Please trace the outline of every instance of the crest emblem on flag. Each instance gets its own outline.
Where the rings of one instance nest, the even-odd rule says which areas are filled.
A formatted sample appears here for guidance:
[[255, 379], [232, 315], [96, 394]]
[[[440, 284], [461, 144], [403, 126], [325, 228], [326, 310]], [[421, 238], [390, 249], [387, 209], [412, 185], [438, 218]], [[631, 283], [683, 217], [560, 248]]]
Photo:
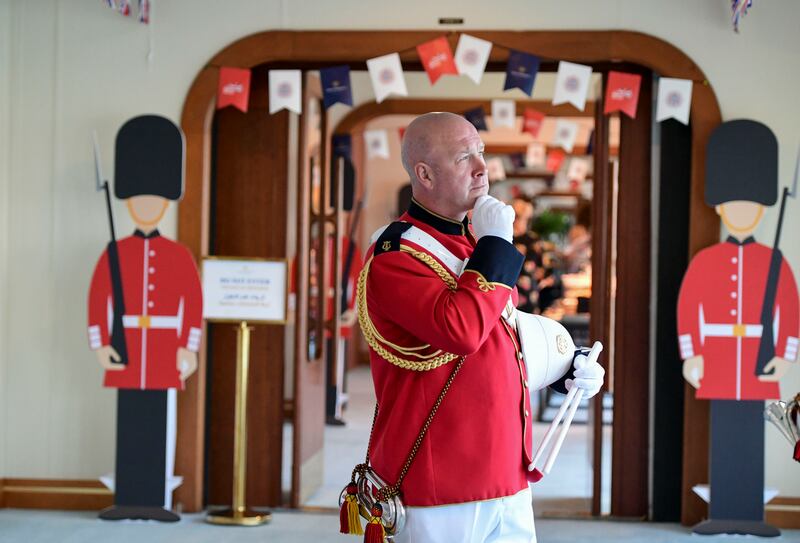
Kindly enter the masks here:
[[326, 109], [338, 103], [352, 106], [352, 94], [350, 78], [350, 68], [346, 65], [320, 69], [320, 77], [323, 94], [323, 102]]
[[506, 72], [506, 77], [504, 86], [504, 90], [518, 88], [529, 96], [532, 94], [534, 85], [540, 62], [538, 57], [530, 54], [514, 50], [510, 51]]
[[656, 115], [656, 121], [659, 122], [666, 119], [673, 118], [685, 124], [688, 124], [691, 105], [692, 91], [692, 81], [688, 80], [671, 78], [660, 78], [658, 82], [658, 93]]
[[367, 159], [376, 158], [389, 158], [389, 148], [387, 131], [382, 129], [377, 129], [373, 130], [368, 130], [364, 132], [364, 137], [366, 148]]
[[481, 81], [492, 47], [492, 43], [466, 34], [462, 34], [459, 39], [454, 58], [455, 65], [459, 74], [467, 76], [477, 84]]
[[377, 102], [380, 103], [392, 94], [403, 96], [407, 96], [408, 94], [405, 81], [402, 72], [402, 67], [398, 53], [394, 53], [374, 58], [367, 60], [367, 66]]
[[270, 70], [268, 75], [269, 81], [269, 112], [272, 114], [284, 108], [299, 114], [301, 113], [301, 70]]
[[564, 61], [559, 61], [555, 93], [552, 101], [553, 105], [557, 105], [565, 103], [570, 103], [582, 111], [585, 107], [592, 71], [592, 67]]

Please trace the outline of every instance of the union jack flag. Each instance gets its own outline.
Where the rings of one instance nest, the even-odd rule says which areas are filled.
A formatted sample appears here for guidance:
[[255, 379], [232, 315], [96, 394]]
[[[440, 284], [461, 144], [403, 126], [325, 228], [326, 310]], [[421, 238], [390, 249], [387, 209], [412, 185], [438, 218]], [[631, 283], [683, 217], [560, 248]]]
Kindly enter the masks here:
[[138, 0], [138, 19], [140, 23], [149, 24], [150, 16], [150, 0]]
[[119, 12], [124, 16], [129, 16], [131, 11], [130, 6], [130, 0], [119, 0], [118, 9]]
[[747, 14], [749, 8], [752, 7], [752, 0], [732, 0], [732, 21], [734, 28], [735, 32], [739, 33], [739, 23], [742, 17]]

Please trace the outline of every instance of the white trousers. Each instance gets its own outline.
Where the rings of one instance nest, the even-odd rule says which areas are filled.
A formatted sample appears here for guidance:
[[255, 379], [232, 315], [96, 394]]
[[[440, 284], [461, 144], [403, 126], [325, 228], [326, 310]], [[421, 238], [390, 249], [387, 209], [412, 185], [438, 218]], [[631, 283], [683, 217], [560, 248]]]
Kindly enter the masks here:
[[432, 507], [406, 507], [406, 524], [401, 533], [393, 539], [395, 543], [536, 543], [531, 490], [526, 489], [514, 495], [498, 499]]

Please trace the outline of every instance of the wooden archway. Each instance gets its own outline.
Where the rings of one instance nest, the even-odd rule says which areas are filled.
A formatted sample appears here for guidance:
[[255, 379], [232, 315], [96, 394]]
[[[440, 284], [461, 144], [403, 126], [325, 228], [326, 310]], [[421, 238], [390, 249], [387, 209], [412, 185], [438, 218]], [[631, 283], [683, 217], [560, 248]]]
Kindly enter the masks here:
[[[199, 259], [208, 254], [210, 206], [210, 163], [211, 131], [219, 68], [223, 66], [250, 68], [274, 61], [311, 69], [342, 63], [359, 66], [370, 58], [399, 50], [403, 62], [416, 63], [415, 45], [441, 36], [444, 32], [435, 31], [266, 31], [240, 39], [221, 50], [199, 72], [188, 91], [181, 118], [181, 125], [186, 137], [186, 191], [178, 211], [178, 238]], [[638, 64], [667, 77], [688, 79], [695, 82], [691, 110], [692, 150], [689, 254], [718, 241], [719, 223], [713, 212], [703, 203], [705, 146], [711, 132], [721, 121], [721, 113], [713, 90], [702, 71], [686, 54], [668, 42], [642, 33], [626, 31], [475, 31], [469, 34], [504, 46], [493, 48], [489, 61], [494, 64], [507, 60], [508, 48], [532, 52], [544, 59], [563, 60], [595, 65], [621, 61]], [[179, 429], [176, 471], [185, 477], [176, 497], [187, 512], [202, 509], [205, 402], [206, 376], [202, 359], [197, 376], [179, 397]], [[691, 485], [705, 481], [707, 472], [706, 451], [708, 430], [707, 406], [686, 393], [684, 458], [692, 458], [692, 463], [684, 462], [682, 519], [685, 524], [701, 520], [703, 505], [691, 495]], [[455, 46], [457, 35], [450, 35], [451, 46]]]

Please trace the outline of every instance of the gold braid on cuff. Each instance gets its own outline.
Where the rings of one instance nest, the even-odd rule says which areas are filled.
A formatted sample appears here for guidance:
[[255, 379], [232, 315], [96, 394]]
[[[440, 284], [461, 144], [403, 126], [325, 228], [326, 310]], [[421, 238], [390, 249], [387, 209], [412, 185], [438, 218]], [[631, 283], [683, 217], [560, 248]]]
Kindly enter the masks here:
[[[367, 344], [382, 358], [392, 364], [402, 368], [417, 371], [428, 371], [444, 365], [458, 358], [458, 355], [437, 350], [428, 354], [419, 354], [418, 351], [430, 348], [429, 344], [416, 347], [402, 347], [387, 340], [380, 334], [369, 316], [367, 304], [366, 287], [368, 274], [374, 257], [370, 257], [366, 263], [359, 276], [357, 287], [357, 300], [359, 324]], [[437, 261], [431, 256], [425, 253], [401, 244], [400, 250], [410, 254], [429, 266], [446, 284], [450, 290], [456, 290], [457, 282], [449, 272]], [[421, 360], [413, 360], [401, 357], [389, 351], [387, 346], [406, 357], [415, 357]]]

